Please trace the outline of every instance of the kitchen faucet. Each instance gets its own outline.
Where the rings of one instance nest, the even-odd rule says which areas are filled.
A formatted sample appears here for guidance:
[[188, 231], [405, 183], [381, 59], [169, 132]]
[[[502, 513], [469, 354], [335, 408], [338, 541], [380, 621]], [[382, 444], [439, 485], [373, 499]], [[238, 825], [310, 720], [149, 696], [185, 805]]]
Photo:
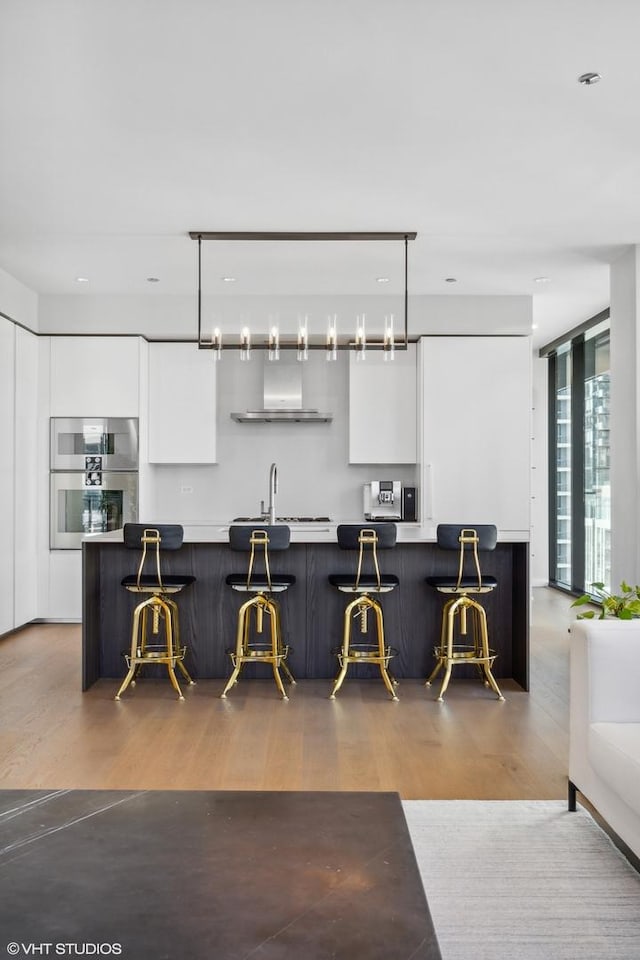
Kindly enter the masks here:
[[269, 524], [274, 524], [276, 519], [275, 512], [275, 499], [278, 488], [277, 475], [277, 466], [275, 462], [271, 464], [269, 478], [269, 502], [266, 512], [264, 506], [264, 501], [261, 501], [261, 512], [264, 518], [269, 520]]

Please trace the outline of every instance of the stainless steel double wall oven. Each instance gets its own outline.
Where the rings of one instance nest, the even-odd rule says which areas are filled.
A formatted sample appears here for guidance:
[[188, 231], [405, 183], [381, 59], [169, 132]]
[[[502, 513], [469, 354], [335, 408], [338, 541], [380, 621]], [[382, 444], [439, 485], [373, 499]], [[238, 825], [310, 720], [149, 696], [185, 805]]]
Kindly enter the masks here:
[[137, 521], [138, 498], [138, 418], [113, 418], [85, 417], [81, 418], [52, 418], [50, 422], [50, 549], [80, 549], [83, 535], [121, 529], [125, 522]]

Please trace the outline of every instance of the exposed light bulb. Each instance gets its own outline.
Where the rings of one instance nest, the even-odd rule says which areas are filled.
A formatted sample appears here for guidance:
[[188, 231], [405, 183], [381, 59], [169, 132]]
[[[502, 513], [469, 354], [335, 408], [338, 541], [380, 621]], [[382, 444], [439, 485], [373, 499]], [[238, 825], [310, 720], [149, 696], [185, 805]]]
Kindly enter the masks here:
[[212, 340], [212, 345], [213, 359], [217, 361], [221, 359], [222, 353], [222, 336], [220, 328], [216, 327], [213, 331]]
[[241, 331], [240, 338], [240, 359], [243, 361], [249, 361], [251, 354], [251, 335], [248, 327], [244, 326]]
[[328, 322], [326, 340], [326, 361], [337, 361], [337, 315], [335, 314], [332, 317], [328, 317]]
[[395, 346], [394, 331], [394, 315], [385, 316], [385, 325], [383, 343], [383, 349], [384, 361], [390, 361], [394, 359]]
[[297, 351], [297, 360], [302, 362], [308, 360], [308, 318], [306, 314], [303, 321], [298, 322]]
[[364, 361], [366, 357], [366, 339], [365, 316], [364, 314], [357, 316], [355, 341], [356, 359], [358, 361]]
[[268, 345], [268, 358], [271, 362], [279, 359], [279, 329], [277, 324], [274, 324], [270, 327]]

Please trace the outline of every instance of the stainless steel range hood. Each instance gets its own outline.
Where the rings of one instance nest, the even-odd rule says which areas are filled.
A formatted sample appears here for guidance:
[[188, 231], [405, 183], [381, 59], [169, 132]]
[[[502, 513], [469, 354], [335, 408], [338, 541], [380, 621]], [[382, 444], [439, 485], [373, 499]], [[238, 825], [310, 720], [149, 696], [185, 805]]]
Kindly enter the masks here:
[[264, 361], [264, 375], [263, 408], [231, 414], [231, 418], [240, 423], [299, 422], [331, 422], [333, 418], [331, 413], [320, 412], [318, 409], [302, 407], [302, 368], [304, 364], [297, 361], [294, 355], [277, 361]]

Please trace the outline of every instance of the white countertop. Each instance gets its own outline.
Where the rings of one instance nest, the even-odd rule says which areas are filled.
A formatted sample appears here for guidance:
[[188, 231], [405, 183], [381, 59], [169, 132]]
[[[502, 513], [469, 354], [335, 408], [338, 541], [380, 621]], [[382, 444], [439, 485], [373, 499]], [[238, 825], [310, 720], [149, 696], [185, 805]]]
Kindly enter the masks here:
[[[321, 522], [289, 523], [292, 543], [312, 543], [335, 542], [338, 522], [325, 523]], [[206, 543], [227, 542], [230, 520], [198, 525], [184, 524], [184, 543]], [[431, 543], [436, 541], [435, 523], [409, 523], [397, 522], [397, 543]], [[123, 539], [122, 530], [106, 533], [86, 535], [82, 541], [90, 543], [121, 543]], [[529, 538], [528, 531], [498, 531], [498, 542], [527, 542]], [[343, 520], [339, 523], [364, 523], [364, 520]]]

